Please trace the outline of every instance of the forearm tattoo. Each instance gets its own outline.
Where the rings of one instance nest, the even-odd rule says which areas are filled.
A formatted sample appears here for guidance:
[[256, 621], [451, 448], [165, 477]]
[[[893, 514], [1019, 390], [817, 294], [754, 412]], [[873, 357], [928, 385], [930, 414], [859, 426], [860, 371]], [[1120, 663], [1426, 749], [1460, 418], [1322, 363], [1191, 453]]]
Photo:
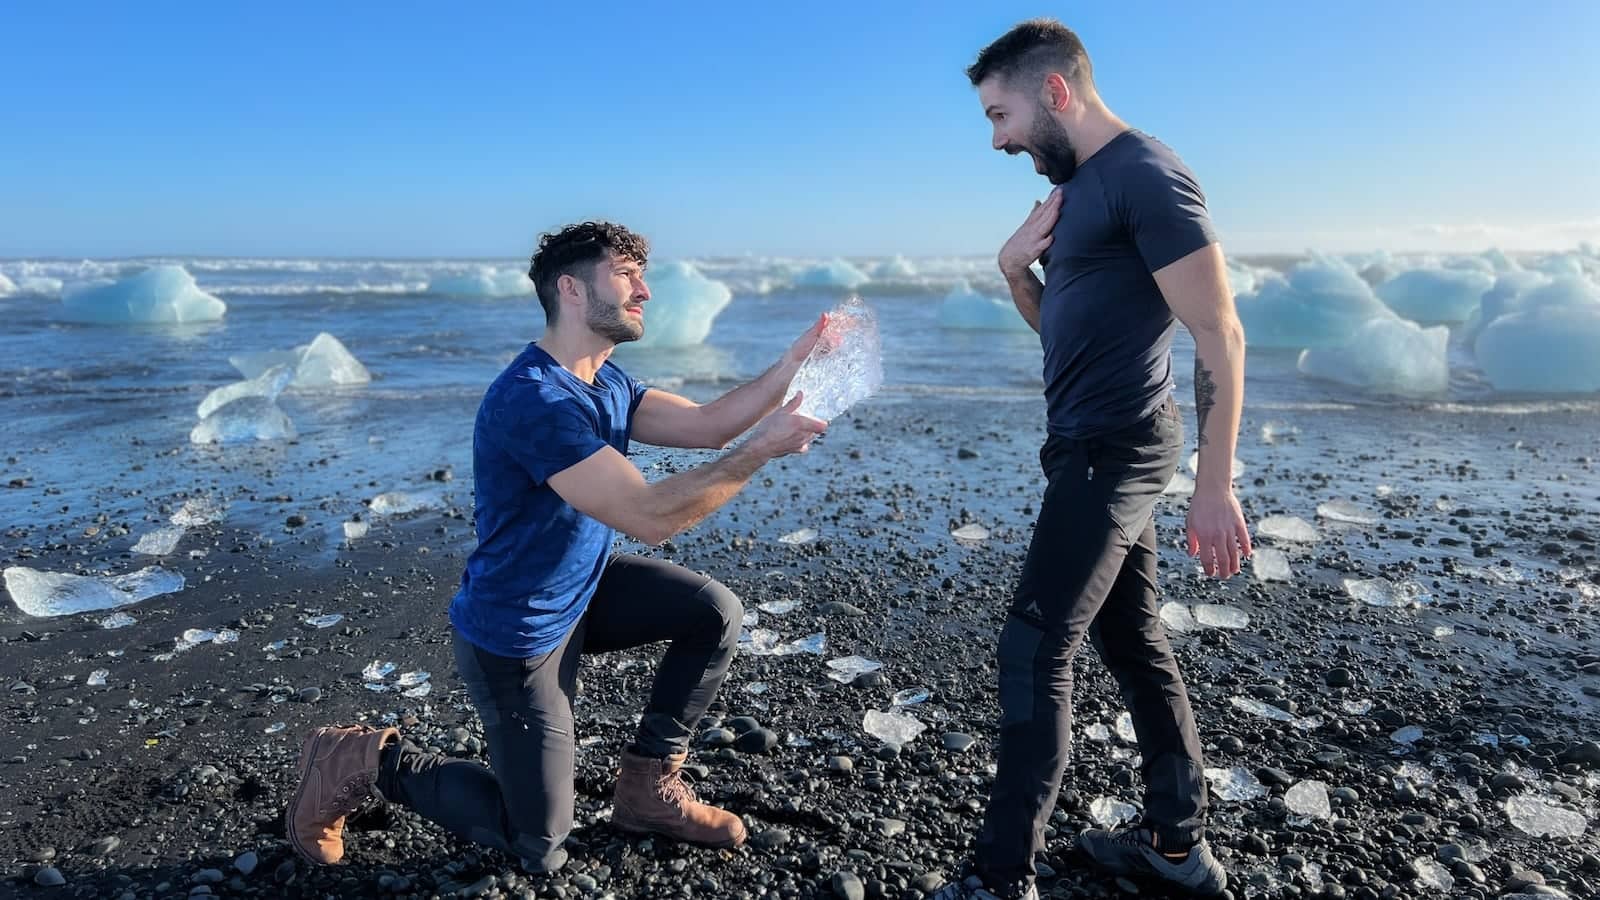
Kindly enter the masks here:
[[1196, 355], [1194, 385], [1198, 426], [1198, 446], [1204, 446], [1208, 443], [1205, 431], [1208, 417], [1214, 405], [1217, 386], [1210, 370], [1206, 368], [1202, 360]]

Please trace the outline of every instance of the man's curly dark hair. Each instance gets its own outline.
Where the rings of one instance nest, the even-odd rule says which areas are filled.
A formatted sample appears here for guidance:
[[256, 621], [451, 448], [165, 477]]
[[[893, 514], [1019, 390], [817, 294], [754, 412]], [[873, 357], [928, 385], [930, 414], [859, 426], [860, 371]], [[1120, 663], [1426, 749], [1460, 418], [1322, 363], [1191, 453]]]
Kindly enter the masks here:
[[568, 274], [590, 283], [595, 266], [607, 259], [608, 252], [633, 261], [644, 267], [648, 264], [649, 244], [645, 238], [620, 225], [608, 222], [589, 221], [567, 226], [558, 231], [541, 235], [538, 248], [531, 258], [529, 274], [549, 324], [556, 322], [559, 306], [558, 278]]

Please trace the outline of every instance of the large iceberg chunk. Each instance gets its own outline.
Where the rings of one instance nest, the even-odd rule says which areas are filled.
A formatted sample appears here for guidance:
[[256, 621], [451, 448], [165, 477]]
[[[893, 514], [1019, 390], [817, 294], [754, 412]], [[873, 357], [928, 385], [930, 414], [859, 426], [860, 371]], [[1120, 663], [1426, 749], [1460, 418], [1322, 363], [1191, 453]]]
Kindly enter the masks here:
[[858, 298], [853, 297], [830, 312], [828, 323], [816, 346], [798, 371], [790, 386], [790, 398], [796, 392], [805, 392], [797, 412], [827, 421], [835, 417], [860, 400], [870, 396], [881, 387], [883, 379], [880, 339], [874, 312]]
[[1377, 298], [1372, 289], [1348, 264], [1330, 257], [1316, 257], [1292, 269], [1287, 276], [1267, 274], [1253, 291], [1237, 297], [1237, 307], [1251, 346], [1297, 349], [1340, 345], [1346, 342], [1368, 321], [1375, 318], [1394, 318], [1393, 313]]
[[1354, 386], [1375, 393], [1414, 397], [1441, 393], [1448, 389], [1449, 377], [1447, 357], [1448, 329], [1442, 326], [1425, 328], [1403, 319], [1372, 319], [1360, 327], [1349, 342], [1339, 347], [1314, 347], [1301, 352], [1298, 369], [1307, 376]]
[[288, 365], [276, 365], [255, 378], [233, 383], [211, 391], [197, 407], [198, 418], [204, 419], [213, 412], [234, 401], [246, 397], [257, 396], [275, 400], [294, 376], [293, 370]]
[[1031, 332], [1031, 328], [1012, 302], [986, 296], [974, 291], [964, 279], [945, 298], [939, 310], [939, 323], [941, 327], [953, 329], [996, 330]]
[[199, 289], [193, 277], [180, 265], [155, 266], [121, 281], [112, 282], [102, 281], [75, 287], [66, 291], [62, 299], [62, 317], [70, 321], [98, 324], [156, 323], [177, 324], [221, 320], [227, 308], [223, 301]]
[[185, 583], [184, 575], [156, 567], [148, 567], [126, 575], [111, 577], [95, 577], [41, 571], [22, 567], [8, 567], [3, 572], [5, 585], [13, 601], [24, 614], [39, 617], [50, 617], [118, 608], [156, 596], [181, 590]]
[[525, 296], [534, 292], [534, 286], [527, 272], [516, 269], [501, 269], [487, 266], [483, 266], [465, 273], [438, 276], [430, 279], [427, 289], [429, 293], [462, 297], [478, 297], [495, 298]]
[[366, 383], [371, 380], [370, 372], [351, 354], [339, 340], [330, 334], [322, 331], [310, 344], [300, 346], [291, 351], [271, 351], [231, 356], [228, 361], [248, 379], [257, 379], [274, 366], [287, 365], [295, 372], [288, 386], [295, 388], [321, 388]]
[[717, 315], [731, 302], [732, 292], [724, 283], [708, 278], [691, 262], [670, 261], [651, 268], [648, 280], [651, 298], [644, 306], [644, 335], [637, 345], [671, 347], [701, 344], [708, 335]]
[[854, 265], [842, 259], [835, 259], [809, 268], [799, 274], [795, 281], [796, 287], [829, 288], [851, 290], [857, 289], [871, 280], [867, 275]]
[[1423, 323], [1460, 323], [1468, 320], [1485, 295], [1495, 284], [1495, 276], [1479, 268], [1421, 268], [1404, 271], [1377, 287], [1377, 294], [1394, 312], [1406, 318]]
[[1500, 317], [1488, 325], [1478, 337], [1475, 350], [1478, 364], [1494, 387], [1500, 391], [1554, 393], [1600, 391], [1600, 302], [1586, 306], [1544, 305]]
[[246, 396], [227, 403], [204, 418], [191, 430], [190, 441], [195, 444], [229, 444], [253, 441], [291, 440], [298, 435], [293, 423], [271, 398], [263, 396]]

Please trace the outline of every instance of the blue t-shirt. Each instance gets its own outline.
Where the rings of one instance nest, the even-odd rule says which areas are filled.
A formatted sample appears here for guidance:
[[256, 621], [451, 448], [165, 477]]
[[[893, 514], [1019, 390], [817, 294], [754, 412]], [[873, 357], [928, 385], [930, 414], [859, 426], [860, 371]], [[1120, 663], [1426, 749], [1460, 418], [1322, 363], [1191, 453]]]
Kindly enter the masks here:
[[1193, 174], [1170, 148], [1137, 130], [1125, 131], [1083, 162], [1065, 185], [1060, 216], [1044, 263], [1045, 281], [1040, 313], [1049, 432], [1070, 439], [1088, 438], [1130, 425], [1153, 414], [1173, 388], [1170, 350], [1177, 322], [1151, 274], [1216, 240], [1202, 192]]
[[628, 451], [632, 418], [646, 389], [609, 361], [601, 366], [592, 385], [580, 380], [536, 344], [530, 344], [490, 386], [480, 406], [474, 430], [475, 525], [479, 543], [468, 560], [449, 612], [451, 623], [467, 641], [490, 653], [517, 659], [541, 655], [556, 648], [582, 616], [597, 587], [613, 542], [615, 530], [567, 504], [548, 484], [548, 479], [609, 445], [625, 455]]

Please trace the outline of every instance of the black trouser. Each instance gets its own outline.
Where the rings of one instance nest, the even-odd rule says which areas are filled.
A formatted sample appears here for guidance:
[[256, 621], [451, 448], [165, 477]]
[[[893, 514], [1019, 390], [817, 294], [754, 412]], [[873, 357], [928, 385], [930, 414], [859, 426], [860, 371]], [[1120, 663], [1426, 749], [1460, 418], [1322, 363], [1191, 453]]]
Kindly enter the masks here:
[[1002, 711], [996, 777], [975, 857], [981, 873], [995, 884], [1034, 878], [1034, 855], [1043, 845], [1042, 831], [1054, 807], [1071, 746], [1072, 661], [1086, 632], [1120, 687], [1138, 736], [1145, 789], [1144, 819], [1164, 846], [1186, 847], [1201, 838], [1207, 801], [1200, 741], [1187, 694], [1159, 616], [1154, 504], [1175, 472], [1184, 432], [1171, 399], [1155, 415], [1133, 426], [1085, 441], [1048, 437], [1040, 456], [1048, 484], [1018, 588], [998, 643], [999, 697]]
[[493, 655], [455, 636], [455, 662], [484, 727], [492, 770], [476, 762], [425, 752], [408, 742], [389, 746], [381, 756], [378, 789], [385, 799], [408, 807], [460, 837], [515, 855], [533, 872], [558, 867], [566, 854], [559, 850], [573, 823], [575, 742], [572, 704], [580, 654], [618, 650], [669, 640], [631, 750], [657, 759], [686, 750], [693, 730], [713, 699], [735, 654], [743, 613], [739, 599], [721, 583], [664, 561], [620, 554], [610, 560], [585, 614], [560, 646], [539, 657], [519, 659]]

